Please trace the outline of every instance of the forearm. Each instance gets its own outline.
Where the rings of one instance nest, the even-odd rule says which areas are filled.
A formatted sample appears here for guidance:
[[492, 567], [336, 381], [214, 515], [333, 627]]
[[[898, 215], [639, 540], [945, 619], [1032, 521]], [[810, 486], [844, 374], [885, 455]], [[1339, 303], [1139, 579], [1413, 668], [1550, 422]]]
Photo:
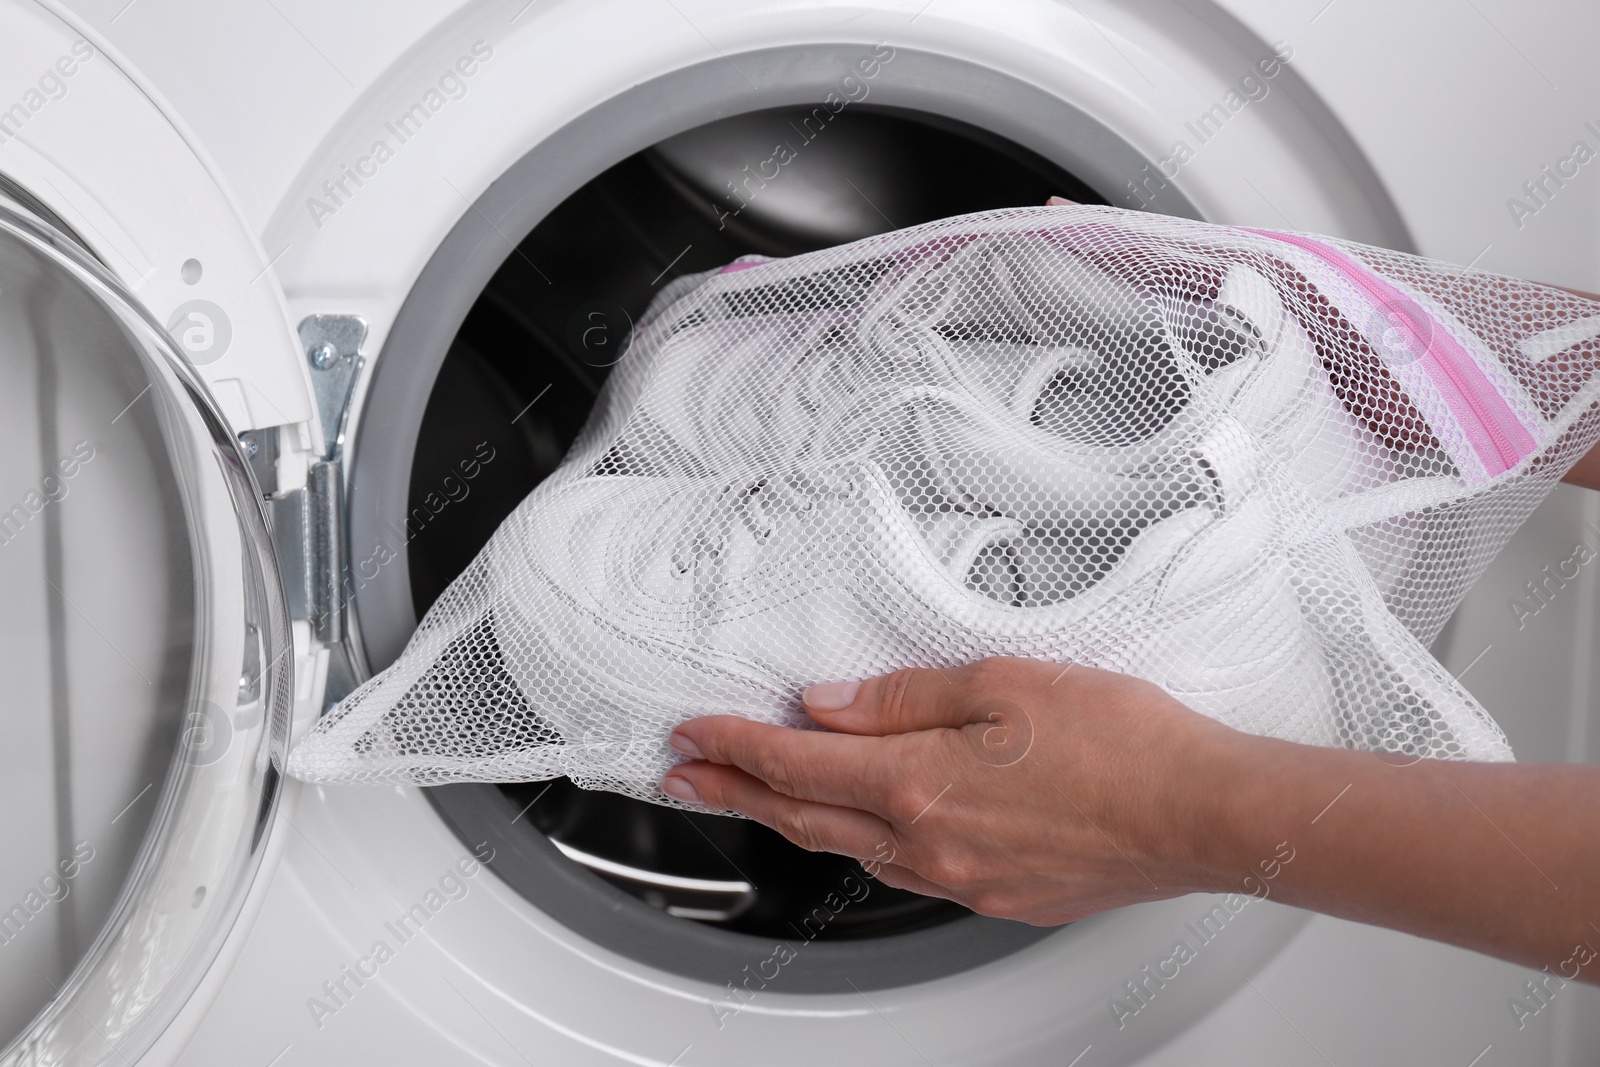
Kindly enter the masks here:
[[[1387, 757], [1248, 738], [1218, 760], [1201, 792], [1215, 799], [1199, 805], [1216, 829], [1201, 857], [1217, 891], [1248, 892], [1349, 919], [1394, 928], [1517, 961], [1570, 978], [1600, 984], [1600, 980], [1600, 767], [1560, 765], [1479, 764]], [[1295, 850], [1292, 862], [1272, 867], [1277, 876], [1265, 880], [1262, 865], [1283, 841]]]

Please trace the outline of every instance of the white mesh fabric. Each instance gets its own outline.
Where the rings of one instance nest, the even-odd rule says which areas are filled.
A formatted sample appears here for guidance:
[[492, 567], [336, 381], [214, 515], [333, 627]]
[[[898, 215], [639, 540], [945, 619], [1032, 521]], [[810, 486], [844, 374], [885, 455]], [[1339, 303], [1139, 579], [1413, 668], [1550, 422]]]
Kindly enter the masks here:
[[1242, 730], [1304, 742], [1446, 758], [1510, 759], [1501, 730], [1425, 648], [1471, 583], [1562, 473], [1600, 437], [1598, 305], [1558, 290], [1331, 239], [1228, 228], [1095, 206], [993, 212], [947, 220], [784, 261], [750, 261], [673, 283], [654, 303], [563, 467], [528, 497], [426, 617], [400, 660], [345, 699], [293, 752], [291, 773], [317, 781], [501, 781], [558, 777], [659, 802], [670, 728], [692, 716], [718, 712], [804, 727], [798, 696], [808, 684], [1006, 654], [1110, 668], [1156, 681], [1191, 707]]

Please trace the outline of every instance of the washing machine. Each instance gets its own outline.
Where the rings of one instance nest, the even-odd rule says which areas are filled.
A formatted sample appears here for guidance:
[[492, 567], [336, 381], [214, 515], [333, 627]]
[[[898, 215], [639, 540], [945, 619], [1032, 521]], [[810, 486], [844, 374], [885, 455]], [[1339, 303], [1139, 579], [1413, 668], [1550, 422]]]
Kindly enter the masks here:
[[[1593, 988], [1409, 936], [1238, 898], [1194, 896], [1121, 909], [1048, 931], [992, 919], [874, 883], [849, 861], [801, 852], [750, 822], [682, 814], [558, 782], [421, 788], [307, 786], [279, 775], [285, 749], [358, 681], [394, 660], [424, 611], [522, 497], [558, 464], [649, 299], [673, 278], [750, 253], [786, 256], [951, 214], [1064, 197], [1223, 222], [1323, 232], [1591, 291], [1599, 290], [1599, 75], [1585, 52], [1600, 14], [1580, 3], [1199, 0], [849, 3], [704, 0], [240, 0], [5, 0], [0, 5], [0, 545], [7, 744], [0, 746], [0, 1028], [5, 1064], [988, 1064], [1591, 1064], [1600, 1060], [1600, 997]], [[1600, 496], [1559, 488], [1496, 561], [1434, 643], [1436, 653], [1500, 719], [1523, 760], [1600, 760], [1595, 574], [1562, 569], [1600, 543]], [[1159, 968], [1181, 941], [1194, 950], [1175, 978]], [[487, 680], [485, 709], [519, 699]]]

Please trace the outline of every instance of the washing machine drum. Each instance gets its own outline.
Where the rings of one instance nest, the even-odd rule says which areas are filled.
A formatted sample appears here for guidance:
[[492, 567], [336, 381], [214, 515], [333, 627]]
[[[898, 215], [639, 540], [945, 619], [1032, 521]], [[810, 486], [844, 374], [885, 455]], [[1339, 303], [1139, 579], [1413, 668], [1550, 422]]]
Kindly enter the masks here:
[[9, 1047], [0, 1064], [133, 1061], [160, 1036], [191, 997], [237, 917], [259, 863], [275, 803], [290, 714], [289, 631], [259, 500], [231, 433], [167, 334], [79, 243], [15, 201], [0, 195], [0, 593], [5, 606], [0, 661], [8, 707], [0, 764], [0, 958], [0, 1031]]
[[718, 711], [803, 726], [798, 697], [805, 684], [1009, 654], [1105, 667], [1154, 679], [1192, 706], [1240, 729], [1302, 742], [1447, 758], [1509, 759], [1500, 729], [1425, 649], [1469, 585], [1560, 475], [1600, 437], [1598, 354], [1581, 327], [1594, 305], [1571, 294], [1337, 240], [1215, 226], [1097, 206], [996, 211], [935, 223], [787, 260], [745, 259], [712, 274], [678, 280], [657, 299], [561, 470], [532, 493], [427, 617], [401, 660], [350, 696], [295, 752], [290, 770], [321, 781], [517, 781], [557, 776], [659, 802], [670, 728], [692, 715]]

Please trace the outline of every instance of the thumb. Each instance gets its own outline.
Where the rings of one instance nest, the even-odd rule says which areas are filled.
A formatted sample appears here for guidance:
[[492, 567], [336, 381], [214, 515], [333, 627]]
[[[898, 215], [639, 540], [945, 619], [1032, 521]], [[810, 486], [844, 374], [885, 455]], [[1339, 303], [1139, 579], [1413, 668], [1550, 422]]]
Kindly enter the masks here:
[[804, 706], [813, 719], [830, 729], [843, 732], [879, 736], [945, 727], [958, 729], [982, 718], [974, 712], [981, 700], [974, 700], [967, 668], [931, 669], [911, 668], [857, 682], [840, 682], [811, 686], [803, 695]]

